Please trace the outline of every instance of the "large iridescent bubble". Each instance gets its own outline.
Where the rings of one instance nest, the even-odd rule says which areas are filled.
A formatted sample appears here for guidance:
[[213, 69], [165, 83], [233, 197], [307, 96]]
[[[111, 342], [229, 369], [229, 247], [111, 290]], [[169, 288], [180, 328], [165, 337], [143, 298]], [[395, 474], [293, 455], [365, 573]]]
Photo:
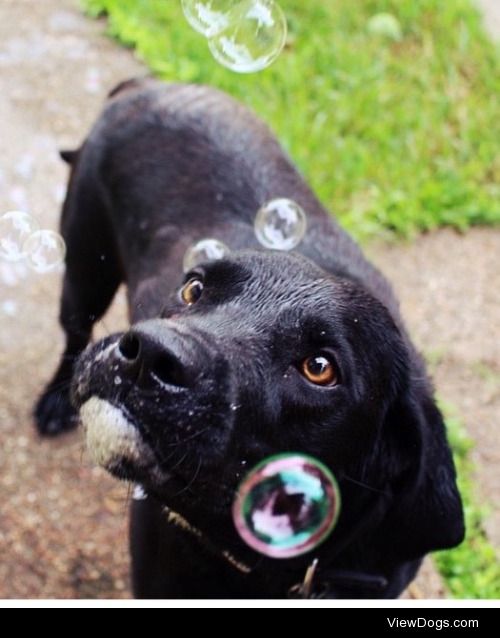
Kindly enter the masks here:
[[246, 544], [260, 553], [275, 559], [287, 559], [310, 552], [324, 541], [334, 529], [340, 512], [340, 495], [335, 478], [328, 468], [318, 460], [302, 454], [283, 454], [266, 459], [254, 468], [241, 484], [233, 506], [233, 518], [237, 531]]

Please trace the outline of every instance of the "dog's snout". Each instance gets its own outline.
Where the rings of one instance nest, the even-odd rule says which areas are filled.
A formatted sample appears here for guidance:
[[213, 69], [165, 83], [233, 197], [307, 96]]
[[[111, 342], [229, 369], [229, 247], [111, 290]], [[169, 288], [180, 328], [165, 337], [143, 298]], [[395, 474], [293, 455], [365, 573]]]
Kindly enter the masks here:
[[124, 335], [120, 340], [117, 347], [119, 355], [122, 361], [123, 372], [134, 377], [134, 381], [140, 386], [149, 386], [154, 382], [170, 386], [184, 387], [188, 385], [189, 375], [185, 364], [182, 360], [182, 353], [180, 348], [169, 347], [153, 335], [137, 330], [132, 330]]

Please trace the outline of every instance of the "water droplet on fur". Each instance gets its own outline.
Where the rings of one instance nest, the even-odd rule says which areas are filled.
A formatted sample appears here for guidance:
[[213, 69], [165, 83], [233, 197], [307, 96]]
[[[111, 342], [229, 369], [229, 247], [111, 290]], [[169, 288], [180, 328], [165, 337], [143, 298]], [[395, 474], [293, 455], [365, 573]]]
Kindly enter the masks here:
[[33, 270], [42, 274], [54, 271], [61, 265], [65, 258], [66, 254], [66, 246], [62, 236], [53, 231], [47, 230], [39, 230], [30, 235], [24, 244], [23, 249], [26, 254], [28, 263]]
[[142, 501], [147, 500], [148, 496], [144, 489], [141, 485], [137, 485], [134, 487], [133, 496], [133, 500], [136, 501]]
[[38, 222], [30, 215], [21, 211], [9, 211], [0, 217], [0, 258], [12, 262], [22, 261], [26, 256], [25, 242], [34, 232], [38, 231], [39, 227]]
[[285, 46], [287, 34], [287, 21], [282, 9], [274, 0], [245, 0], [237, 3], [225, 17], [227, 25], [209, 39], [209, 47], [212, 54], [219, 63], [235, 72], [242, 73], [251, 73], [263, 70], [272, 64], [278, 57]]
[[233, 506], [233, 519], [237, 530], [243, 540], [256, 551], [273, 558], [291, 558], [311, 551], [325, 540], [334, 529], [340, 510], [340, 496], [336, 481], [329, 469], [316, 459], [300, 454], [284, 454], [266, 459], [254, 468], [241, 484]]
[[114, 382], [115, 386], [120, 386], [122, 384], [122, 380], [121, 377], [117, 376], [114, 378]]
[[300, 243], [306, 234], [307, 228], [307, 217], [305, 212], [298, 204], [291, 200], [282, 198], [273, 200], [269, 202], [258, 211], [255, 222], [255, 233], [258, 240], [265, 248], [274, 250], [289, 251], [295, 249]]
[[183, 269], [186, 274], [201, 264], [223, 259], [229, 256], [231, 251], [223, 242], [215, 239], [204, 239], [189, 248], [185, 255], [183, 262]]

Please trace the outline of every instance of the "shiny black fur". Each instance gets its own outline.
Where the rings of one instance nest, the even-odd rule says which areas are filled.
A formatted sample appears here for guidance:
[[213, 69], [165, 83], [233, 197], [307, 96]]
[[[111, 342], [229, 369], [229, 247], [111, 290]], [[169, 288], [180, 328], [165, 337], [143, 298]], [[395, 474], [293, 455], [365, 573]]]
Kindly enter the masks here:
[[[427, 551], [456, 545], [463, 537], [462, 510], [443, 422], [422, 362], [408, 339], [390, 286], [320, 204], [266, 127], [241, 105], [213, 89], [142, 81], [127, 82], [115, 90], [106, 109], [77, 156], [65, 155], [72, 163], [72, 174], [61, 226], [68, 248], [61, 317], [68, 341], [61, 367], [36, 408], [39, 432], [52, 435], [74, 425], [76, 413], [66, 388], [74, 371], [74, 406], [79, 407], [93, 395], [116, 404], [139, 431], [155, 462], [139, 467], [126, 459], [111, 470], [118, 476], [144, 484], [150, 498], [133, 504], [131, 531], [135, 595], [143, 597], [282, 597], [301, 580], [312, 556], [282, 562], [259, 557], [238, 539], [229, 516], [235, 489], [247, 469], [265, 457], [283, 451], [303, 451], [328, 464], [339, 480], [343, 503], [340, 523], [328, 541], [312, 554], [320, 559], [315, 592], [335, 597], [396, 597], [405, 589]], [[308, 236], [293, 254], [265, 251], [256, 241], [253, 230], [254, 215], [263, 203], [278, 196], [294, 199], [308, 212]], [[206, 288], [198, 303], [188, 308], [180, 299], [183, 254], [192, 243], [207, 236], [221, 239], [234, 251], [230, 258], [196, 269]], [[98, 354], [123, 337], [113, 336], [89, 349], [74, 363], [89, 341], [93, 323], [103, 315], [121, 282], [127, 282], [133, 328], [121, 347], [111, 348], [112, 355], [99, 361]], [[300, 362], [311, 354], [327, 351], [337, 361], [340, 383], [331, 389], [313, 386], [299, 373]], [[211, 547], [166, 522], [162, 503], [177, 511], [203, 532]], [[212, 548], [230, 551], [253, 570], [244, 576]]]

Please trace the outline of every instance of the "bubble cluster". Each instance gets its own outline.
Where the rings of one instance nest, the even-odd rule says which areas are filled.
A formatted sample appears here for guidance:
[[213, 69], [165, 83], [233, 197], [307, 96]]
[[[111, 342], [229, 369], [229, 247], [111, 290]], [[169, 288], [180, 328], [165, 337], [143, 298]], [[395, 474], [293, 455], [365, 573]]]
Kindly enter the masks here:
[[260, 71], [271, 65], [279, 56], [285, 45], [288, 31], [286, 16], [275, 0], [182, 0], [182, 5], [186, 18], [192, 27], [208, 38], [209, 49], [216, 60], [222, 65], [238, 73], [250, 73]]
[[258, 212], [255, 221], [255, 233], [258, 240], [265, 248], [276, 250], [289, 251], [295, 249], [300, 243], [306, 234], [307, 228], [307, 216], [303, 209], [295, 202], [288, 199], [282, 198], [273, 200], [264, 205]]
[[0, 258], [12, 262], [22, 261], [26, 256], [24, 244], [30, 235], [39, 229], [38, 222], [30, 215], [24, 212], [18, 211], [10, 211], [0, 217]]
[[313, 550], [327, 538], [335, 527], [340, 511], [340, 496], [336, 481], [331, 472], [319, 460], [300, 454], [284, 454], [267, 459], [255, 467], [241, 484], [233, 506], [233, 518], [237, 531], [246, 544], [258, 552], [271, 558], [284, 559], [301, 555]]
[[66, 252], [66, 246], [64, 240], [58, 233], [48, 230], [40, 230], [32, 233], [23, 246], [29, 266], [37, 273], [44, 274], [54, 271], [61, 265], [65, 258]]
[[40, 230], [38, 222], [30, 215], [21, 211], [10, 211], [0, 217], [0, 259], [10, 262], [23, 262], [36, 272], [44, 274], [55, 270], [64, 260], [66, 253], [66, 248], [64, 240], [58, 233], [48, 230]]
[[184, 257], [183, 264], [183, 269], [185, 273], [189, 272], [201, 264], [226, 258], [231, 252], [229, 248], [221, 241], [214, 239], [203, 239], [188, 249]]

